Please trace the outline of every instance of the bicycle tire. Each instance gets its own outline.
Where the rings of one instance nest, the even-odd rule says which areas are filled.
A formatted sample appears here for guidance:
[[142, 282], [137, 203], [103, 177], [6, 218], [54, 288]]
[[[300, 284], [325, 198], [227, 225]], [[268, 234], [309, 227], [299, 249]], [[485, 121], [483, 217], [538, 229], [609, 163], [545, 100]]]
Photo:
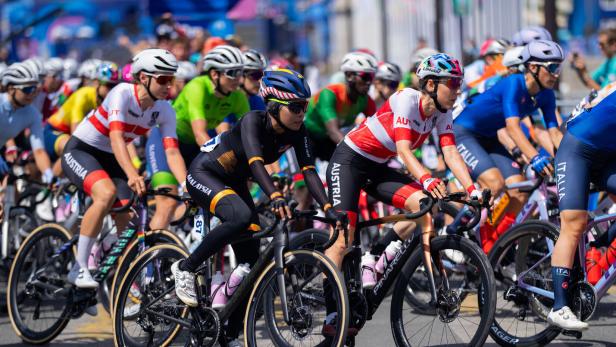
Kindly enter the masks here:
[[[497, 283], [502, 282], [502, 277], [496, 267], [509, 250], [511, 245], [524, 237], [539, 233], [543, 237], [547, 237], [556, 242], [559, 232], [557, 227], [547, 221], [530, 220], [515, 226], [502, 236], [495, 244], [489, 256], [489, 259], [496, 272]], [[521, 337], [515, 335], [509, 332], [501, 326], [495, 317], [490, 329], [490, 336], [501, 346], [521, 347], [540, 346], [546, 345], [557, 337], [560, 333], [561, 329], [550, 325], [544, 330], [531, 336]], [[530, 295], [532, 303], [534, 297]]]
[[[349, 309], [348, 298], [344, 281], [342, 276], [335, 265], [329, 259], [319, 252], [307, 250], [294, 250], [284, 253], [285, 264], [291, 264], [298, 261], [311, 261], [320, 264], [320, 268], [327, 271], [328, 278], [331, 277], [336, 285], [336, 294], [340, 300], [339, 306], [338, 318], [340, 323], [337, 333], [332, 339], [332, 345], [338, 347], [343, 346], [346, 340], [346, 333], [349, 322]], [[271, 319], [275, 319], [273, 309], [260, 306], [265, 303], [262, 299], [264, 295], [271, 292], [269, 284], [276, 281], [276, 276], [278, 272], [273, 261], [263, 270], [263, 271], [257, 279], [249, 298], [249, 303], [246, 309], [244, 329], [244, 346], [258, 346], [257, 339], [258, 333], [254, 323], [257, 319], [256, 317], [263, 311], [266, 321], [271, 321]], [[269, 328], [268, 331], [275, 333], [271, 338], [276, 346], [288, 346], [286, 339], [280, 335], [278, 330]], [[288, 300], [292, 300], [289, 295]], [[247, 323], [252, 321], [252, 325]]]
[[[7, 292], [8, 312], [12, 327], [18, 336], [24, 341], [31, 344], [44, 344], [52, 340], [63, 331], [70, 320], [68, 300], [64, 300], [65, 305], [57, 321], [50, 327], [44, 331], [38, 332], [31, 329], [23, 321], [22, 316], [19, 312], [17, 287], [21, 272], [24, 266], [29, 252], [36, 244], [39, 240], [48, 235], [56, 237], [63, 243], [68, 242], [71, 238], [70, 233], [60, 225], [49, 223], [40, 226], [31, 232], [19, 249], [13, 262], [9, 276]], [[76, 254], [76, 247], [72, 247], [72, 259]], [[69, 269], [66, 269], [67, 274]]]
[[[138, 256], [140, 251], [139, 246], [139, 240], [135, 237], [127, 246], [123, 253], [122, 257], [119, 259], [110, 284], [108, 287], [108, 293], [101, 293], [99, 296], [101, 302], [106, 311], [112, 314], [110, 309], [115, 301], [115, 295], [123, 277], [128, 271]], [[182, 240], [174, 233], [165, 229], [158, 229], [156, 230], [150, 230], [145, 232], [145, 239], [146, 247], [152, 247], [161, 244], [174, 244], [186, 249], [186, 248]], [[104, 290], [103, 286], [100, 290]]]
[[329, 239], [329, 231], [327, 230], [315, 228], [311, 228], [293, 234], [289, 241], [289, 250], [307, 249], [316, 250], [321, 250], [321, 246], [326, 243]]
[[[150, 248], [136, 258], [128, 271], [123, 277], [116, 296], [116, 304], [112, 313], [113, 338], [115, 346], [142, 346], [144, 343], [136, 342], [124, 336], [124, 333], [118, 333], [124, 331], [123, 325], [124, 319], [124, 310], [131, 287], [136, 278], [147, 264], [154, 259], [163, 257], [186, 258], [189, 254], [184, 248], [171, 244], [162, 244]], [[170, 331], [168, 336], [164, 337], [163, 341], [158, 346], [164, 347], [169, 345], [181, 330], [181, 326], [176, 323], [176, 327]], [[183, 313], [188, 314], [187, 309]]]
[[[486, 256], [476, 244], [466, 238], [456, 235], [434, 237], [431, 244], [431, 251], [433, 255], [442, 250], [453, 249], [463, 252], [478, 268], [481, 285], [477, 296], [480, 321], [476, 332], [468, 343], [469, 346], [482, 346], [488, 336], [490, 324], [494, 317], [494, 306], [496, 302], [495, 283], [494, 274]], [[402, 314], [409, 279], [422, 264], [422, 250], [419, 246], [413, 253], [405, 265], [395, 285], [392, 297], [390, 316], [392, 332], [397, 346], [411, 346], [404, 330], [405, 323]]]

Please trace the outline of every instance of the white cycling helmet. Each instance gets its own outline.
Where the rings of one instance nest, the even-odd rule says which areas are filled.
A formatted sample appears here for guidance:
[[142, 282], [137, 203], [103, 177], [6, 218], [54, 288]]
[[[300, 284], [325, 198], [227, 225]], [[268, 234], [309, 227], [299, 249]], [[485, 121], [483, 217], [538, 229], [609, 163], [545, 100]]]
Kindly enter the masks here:
[[375, 76], [376, 79], [388, 80], [393, 81], [399, 81], [402, 79], [402, 75], [401, 70], [399, 66], [393, 63], [387, 62], [381, 62], [378, 66]]
[[37, 57], [33, 57], [21, 62], [25, 64], [34, 72], [41, 78], [45, 77], [47, 73], [43, 60]]
[[526, 45], [522, 51], [521, 57], [525, 63], [536, 62], [562, 62], [564, 59], [564, 53], [562, 49], [558, 43], [552, 41], [542, 40], [537, 40], [531, 42]]
[[515, 46], [517, 47], [512, 47], [508, 49], [505, 53], [503, 57], [502, 64], [506, 67], [515, 67], [524, 63], [524, 58], [522, 55], [522, 51], [524, 50], [524, 46]]
[[192, 63], [188, 61], [181, 61], [179, 62], [178, 63], [178, 69], [175, 74], [176, 78], [181, 80], [188, 81], [192, 79], [198, 75], [197, 69], [195, 65]]
[[346, 72], [362, 72], [375, 73], [377, 69], [378, 64], [375, 58], [371, 55], [367, 53], [361, 52], [350, 52], [345, 55], [342, 60], [341, 71]]
[[480, 56], [483, 57], [490, 55], [501, 54], [505, 53], [510, 44], [507, 40], [501, 39], [488, 39], [481, 45], [480, 52]]
[[267, 62], [264, 56], [258, 51], [253, 49], [250, 49], [244, 52], [243, 51], [243, 55], [245, 66], [244, 64], [244, 69], [260, 70], [264, 70], [267, 66]]
[[39, 84], [39, 77], [38, 73], [34, 71], [31, 67], [26, 64], [22, 63], [15, 63], [10, 65], [7, 69], [3, 71], [1, 81], [3, 86], [16, 85]]
[[68, 80], [77, 76], [77, 72], [79, 65], [79, 63], [73, 58], [66, 58], [65, 60], [64, 58], [63, 74], [63, 78], [64, 80]]
[[208, 71], [212, 69], [218, 70], [237, 69], [243, 69], [245, 64], [242, 52], [238, 48], [228, 45], [220, 45], [208, 52], [204, 58], [204, 63], [203, 70]]
[[64, 67], [64, 63], [63, 59], [56, 57], [54, 57], [47, 60], [44, 65], [46, 70], [47, 75], [58, 76], [59, 76], [63, 73]]
[[518, 46], [523, 46], [527, 44], [532, 41], [539, 40], [545, 40], [552, 41], [552, 37], [550, 33], [544, 28], [540, 26], [531, 26], [525, 28], [514, 34], [512, 41], [513, 45]]
[[416, 71], [416, 65], [418, 65], [426, 58], [432, 55], [439, 54], [437, 53], [439, 52], [432, 48], [426, 47], [427, 48], [422, 48], [417, 50], [413, 55], [411, 59], [411, 65]]
[[77, 74], [78, 77], [85, 78], [93, 80], [97, 78], [97, 71], [98, 67], [102, 62], [101, 60], [97, 59], [87, 59], [80, 65]]
[[153, 48], [151, 49], [146, 49], [135, 55], [132, 61], [132, 74], [135, 75], [142, 71], [153, 74], [170, 75], [174, 75], [178, 68], [178, 63], [176, 58], [169, 50]]

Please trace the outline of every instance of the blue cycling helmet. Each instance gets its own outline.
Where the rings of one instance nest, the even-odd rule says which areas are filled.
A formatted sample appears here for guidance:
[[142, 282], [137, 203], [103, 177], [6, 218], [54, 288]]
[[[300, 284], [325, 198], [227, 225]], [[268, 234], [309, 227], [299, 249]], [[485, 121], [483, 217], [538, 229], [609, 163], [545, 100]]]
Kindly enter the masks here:
[[311, 91], [304, 77], [304, 76], [295, 71], [288, 69], [279, 69], [274, 71], [265, 71], [262, 80], [261, 78], [260, 94], [266, 102], [268, 99], [286, 100], [299, 100], [311, 98]]

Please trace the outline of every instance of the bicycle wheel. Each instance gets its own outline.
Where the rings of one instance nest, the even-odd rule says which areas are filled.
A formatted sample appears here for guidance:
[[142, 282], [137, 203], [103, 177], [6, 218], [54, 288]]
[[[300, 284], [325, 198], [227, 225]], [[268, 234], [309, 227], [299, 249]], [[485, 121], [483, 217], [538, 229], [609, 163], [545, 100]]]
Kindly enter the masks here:
[[38, 222], [31, 211], [23, 207], [12, 207], [9, 214], [7, 242], [8, 251], [7, 258], [0, 261], [0, 309], [4, 309], [6, 306], [6, 289], [8, 286], [8, 276], [12, 262], [22, 242], [29, 234], [33, 230], [38, 226]]
[[[468, 239], [455, 235], [436, 237], [431, 241], [431, 252], [435, 260], [440, 257], [446, 263], [445, 251], [461, 251], [467, 259], [463, 265], [467, 268], [463, 271], [444, 264], [445, 275], [437, 269], [435, 262], [433, 262], [435, 284], [437, 293], [436, 303], [429, 312], [419, 312], [411, 305], [404, 305], [409, 281], [424, 281], [426, 274], [423, 268], [423, 252], [421, 248], [415, 250], [405, 265], [395, 286], [392, 298], [390, 317], [392, 330], [397, 346], [420, 346], [444, 344], [479, 346], [484, 343], [488, 335], [489, 325], [494, 316], [495, 288], [493, 272], [486, 256], [478, 246]], [[430, 292], [417, 293], [417, 298], [424, 298], [426, 306], [431, 299]], [[466, 278], [469, 273], [476, 274], [471, 278]]]
[[502, 346], [542, 346], [547, 344], [558, 336], [561, 330], [547, 323], [547, 315], [553, 305], [553, 300], [547, 298], [523, 289], [518, 284], [518, 276], [533, 267], [523, 278], [526, 284], [549, 291], [553, 291], [551, 272], [551, 259], [550, 252], [558, 236], [558, 228], [550, 223], [542, 221], [528, 221], [514, 227], [499, 239], [494, 246], [489, 258], [495, 272], [497, 297], [495, 317], [490, 330], [491, 337]]
[[9, 317], [14, 330], [25, 342], [36, 344], [44, 344], [56, 337], [66, 326], [71, 318], [69, 300], [72, 287], [67, 281], [66, 277], [75, 259], [75, 246], [70, 249], [63, 249], [63, 245], [70, 240], [70, 233], [58, 224], [45, 224], [31, 232], [22, 245], [17, 253], [9, 275], [7, 292], [8, 308]]
[[289, 250], [305, 249], [316, 250], [314, 249], [320, 250], [322, 245], [326, 243], [329, 239], [329, 232], [328, 230], [312, 228], [291, 234], [289, 242]]
[[[136, 238], [130, 242], [124, 251], [122, 256], [119, 260], [113, 275], [108, 283], [108, 285], [102, 288], [108, 290], [107, 295], [99, 295], [101, 302], [107, 311], [111, 313], [109, 309], [115, 301], [115, 293], [117, 293], [119, 287], [122, 279], [134, 262], [134, 260], [138, 257], [141, 250], [139, 240]], [[145, 243], [147, 248], [162, 244], [173, 244], [185, 249], [185, 246], [182, 240], [175, 234], [169, 230], [162, 229], [158, 230], [145, 231]]]
[[185, 319], [188, 314], [188, 310], [175, 295], [173, 276], [170, 269], [173, 263], [188, 256], [186, 250], [176, 245], [165, 244], [152, 247], [135, 259], [133, 264], [123, 278], [118, 288], [114, 309], [112, 314], [114, 339], [117, 346], [142, 346], [146, 345], [169, 346], [180, 330], [180, 325], [163, 317], [172, 317], [176, 319]]
[[[290, 319], [290, 324], [285, 323], [282, 312], [280, 295], [281, 291], [277, 281], [277, 270], [273, 261], [265, 269], [255, 283], [246, 312], [244, 330], [244, 346], [270, 346], [319, 345], [342, 346], [345, 341], [349, 315], [348, 311], [349, 307], [345, 284], [341, 275], [333, 263], [321, 253], [307, 250], [296, 250], [285, 253], [285, 290]], [[334, 336], [326, 339], [321, 333], [321, 328], [326, 316], [325, 301], [323, 293], [323, 281], [324, 275], [333, 289], [333, 296], [337, 306], [338, 317], [336, 323], [337, 331]]]

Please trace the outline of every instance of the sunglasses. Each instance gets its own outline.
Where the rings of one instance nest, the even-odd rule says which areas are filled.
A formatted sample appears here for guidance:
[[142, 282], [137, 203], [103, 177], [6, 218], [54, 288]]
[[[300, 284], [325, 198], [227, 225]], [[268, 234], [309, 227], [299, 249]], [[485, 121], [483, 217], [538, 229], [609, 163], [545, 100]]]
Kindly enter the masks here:
[[236, 79], [243, 75], [243, 69], [228, 69], [222, 71], [223, 75], [230, 79]]
[[550, 74], [556, 75], [560, 74], [562, 68], [562, 64], [561, 63], [547, 62], [535, 62], [534, 64], [544, 67]]
[[461, 87], [463, 82], [461, 78], [448, 78], [450, 79], [441, 80], [442, 83], [446, 85], [449, 89], [453, 90], [458, 89]]
[[370, 72], [359, 72], [355, 74], [363, 81], [366, 82], [372, 82], [375, 76], [375, 74]]
[[397, 89], [400, 83], [399, 81], [390, 80], [386, 80], [384, 81], [387, 86], [392, 89]]
[[36, 85], [29, 85], [27, 86], [13, 86], [17, 89], [20, 89], [23, 93], [27, 94], [31, 94], [35, 92], [37, 90], [38, 86]]
[[286, 101], [273, 98], [269, 100], [287, 106], [288, 110], [295, 114], [305, 113], [307, 110], [308, 105], [308, 101], [303, 100], [301, 101]]
[[158, 84], [163, 85], [171, 84], [175, 80], [175, 76], [171, 75], [160, 75], [145, 73], [145, 75], [150, 76], [154, 78]]
[[246, 77], [252, 80], [257, 81], [261, 79], [264, 75], [264, 72], [261, 70], [249, 70], [244, 72], [245, 77]]

